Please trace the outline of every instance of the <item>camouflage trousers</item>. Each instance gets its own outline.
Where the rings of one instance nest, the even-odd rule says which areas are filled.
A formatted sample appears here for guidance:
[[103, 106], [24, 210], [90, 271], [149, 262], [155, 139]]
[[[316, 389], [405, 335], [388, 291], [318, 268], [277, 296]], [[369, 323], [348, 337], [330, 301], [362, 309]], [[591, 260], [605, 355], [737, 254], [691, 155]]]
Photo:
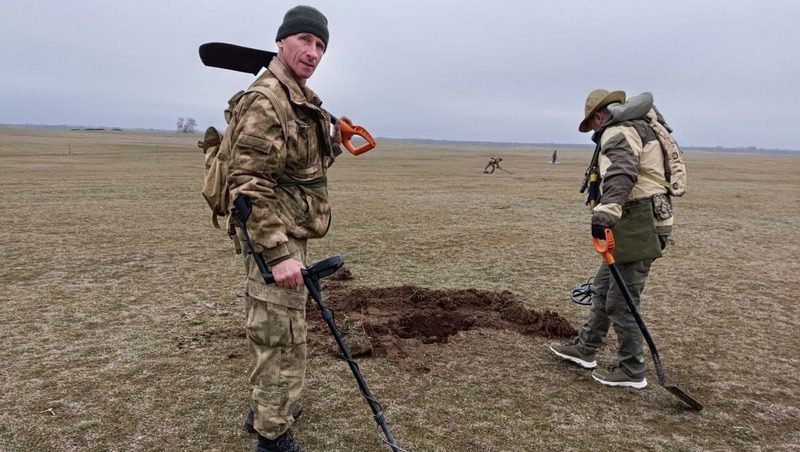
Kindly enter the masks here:
[[[579, 333], [579, 345], [584, 353], [593, 354], [604, 342], [610, 326], [614, 328], [618, 341], [617, 364], [630, 376], [636, 378], [644, 376], [646, 367], [642, 355], [643, 335], [630, 311], [620, 288], [616, 283], [607, 265], [603, 263], [598, 270], [592, 285], [592, 304], [589, 316]], [[634, 304], [639, 307], [641, 294], [654, 259], [616, 265], [632, 297]]]
[[[305, 288], [287, 289], [265, 284], [251, 255], [245, 254], [245, 265], [248, 275], [246, 304], [247, 304], [246, 331], [249, 347], [255, 362], [249, 378], [251, 389], [250, 406], [254, 413], [254, 428], [264, 437], [274, 439], [288, 430], [295, 420], [291, 413], [291, 407], [299, 401], [304, 384], [307, 356], [305, 308], [307, 294]], [[289, 246], [293, 257], [303, 263], [305, 258], [305, 241], [291, 240]]]

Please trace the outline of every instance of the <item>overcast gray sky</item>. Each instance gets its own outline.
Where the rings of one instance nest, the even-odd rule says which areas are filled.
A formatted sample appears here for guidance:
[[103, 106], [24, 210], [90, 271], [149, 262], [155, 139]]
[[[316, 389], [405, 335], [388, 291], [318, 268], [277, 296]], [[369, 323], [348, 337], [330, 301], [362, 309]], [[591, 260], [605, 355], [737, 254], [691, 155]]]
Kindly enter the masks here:
[[331, 37], [327, 52], [310, 83], [334, 115], [346, 115], [379, 137], [525, 142], [587, 143], [589, 137], [577, 131], [587, 93], [594, 88], [621, 89], [631, 95], [650, 90], [681, 143], [688, 146], [751, 146], [800, 150], [800, 3], [795, 0], [548, 1], [412, 0], [397, 2], [375, 0], [259, 1], [151, 0], [125, 1], [75, 0], [4, 0], [0, 20], [0, 124], [57, 124], [172, 129], [179, 116], [196, 118], [199, 127], [224, 124], [222, 110], [231, 94], [252, 82], [252, 75], [204, 67], [196, 50], [201, 43], [217, 40], [274, 51], [274, 36], [286, 10], [300, 3], [318, 7], [328, 18]]

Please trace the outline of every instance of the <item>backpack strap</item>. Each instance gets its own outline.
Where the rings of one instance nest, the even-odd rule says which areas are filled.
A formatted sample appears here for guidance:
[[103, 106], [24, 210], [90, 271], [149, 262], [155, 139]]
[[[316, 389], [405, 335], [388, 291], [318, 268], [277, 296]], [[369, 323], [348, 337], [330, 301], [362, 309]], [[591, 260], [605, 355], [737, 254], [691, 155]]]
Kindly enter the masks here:
[[265, 96], [271, 103], [278, 116], [283, 134], [285, 139], [288, 139], [287, 127], [288, 119], [285, 110], [279, 107], [280, 103], [275, 92], [263, 86], [251, 86], [246, 92], [256, 92]]
[[686, 172], [685, 163], [682, 156], [683, 152], [680, 148], [667, 127], [659, 119], [659, 115], [654, 107], [648, 114], [646, 118], [659, 141], [664, 159], [664, 172], [668, 185], [667, 189], [672, 196], [682, 196], [686, 190]]
[[[263, 86], [253, 86], [248, 89], [248, 92], [256, 92], [265, 96], [270, 102], [275, 110], [281, 125], [282, 132], [285, 140], [288, 140], [289, 135], [287, 131], [288, 118], [285, 110], [279, 107], [279, 101], [275, 92]], [[307, 188], [319, 188], [327, 186], [327, 180], [326, 176], [308, 181], [298, 181], [281, 174], [277, 181], [277, 187], [303, 186]]]
[[661, 147], [664, 160], [664, 169], [665, 179], [669, 182], [672, 174], [669, 163], [670, 155], [669, 156], [670, 149], [677, 146], [669, 133], [653, 116], [649, 118], [649, 125], [655, 134]]

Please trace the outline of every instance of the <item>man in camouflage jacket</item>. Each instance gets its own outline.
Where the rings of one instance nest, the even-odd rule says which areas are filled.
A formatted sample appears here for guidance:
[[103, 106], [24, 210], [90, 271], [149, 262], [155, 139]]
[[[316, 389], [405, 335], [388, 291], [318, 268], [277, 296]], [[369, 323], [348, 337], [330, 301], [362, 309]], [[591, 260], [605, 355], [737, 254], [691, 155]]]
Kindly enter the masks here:
[[[607, 106], [625, 103], [625, 92], [617, 91], [595, 90], [589, 94], [585, 107], [585, 116], [579, 127], [580, 132], [595, 131], [592, 138], [599, 147], [598, 163], [601, 180], [600, 197], [592, 212], [591, 231], [593, 237], [605, 240], [604, 230], [609, 227], [613, 230], [616, 246], [614, 253], [616, 263], [637, 307], [652, 263], [666, 246], [673, 221], [667, 190], [663, 151], [656, 135], [645, 117], [617, 121]], [[592, 374], [593, 379], [605, 385], [643, 388], [647, 386], [642, 348], [643, 336], [607, 266], [604, 262], [596, 274], [592, 286], [592, 307], [588, 318], [576, 338], [567, 344], [552, 344], [549, 349], [561, 358], [591, 369], [596, 368], [595, 354], [604, 341], [609, 328], [612, 325], [618, 337], [619, 346], [616, 362], [609, 367], [595, 369]]]
[[306, 85], [325, 52], [328, 42], [327, 18], [316, 9], [299, 5], [287, 12], [276, 36], [277, 54], [263, 74], [231, 104], [229, 127], [235, 127], [231, 140], [233, 152], [230, 164], [229, 185], [232, 201], [241, 195], [248, 196], [253, 206], [246, 225], [256, 251], [262, 255], [276, 281], [276, 286], [266, 286], [252, 256], [245, 252], [247, 317], [246, 333], [255, 364], [250, 376], [251, 393], [252, 427], [258, 434], [257, 451], [300, 451], [290, 432], [303, 385], [307, 358], [305, 310], [306, 294], [301, 271], [304, 267], [307, 240], [322, 237], [327, 233], [331, 219], [326, 174], [336, 155], [341, 154], [338, 127], [331, 138], [328, 113], [320, 108], [321, 100]]

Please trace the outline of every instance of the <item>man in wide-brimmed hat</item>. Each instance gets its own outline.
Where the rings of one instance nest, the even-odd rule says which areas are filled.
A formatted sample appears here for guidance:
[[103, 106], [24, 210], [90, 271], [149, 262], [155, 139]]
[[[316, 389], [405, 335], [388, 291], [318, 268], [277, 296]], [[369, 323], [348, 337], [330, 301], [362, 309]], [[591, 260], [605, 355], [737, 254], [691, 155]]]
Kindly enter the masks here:
[[[612, 228], [615, 239], [614, 258], [635, 304], [639, 305], [641, 294], [652, 263], [666, 246], [672, 223], [671, 207], [667, 193], [668, 182], [665, 175], [663, 151], [657, 136], [646, 117], [637, 113], [639, 105], [625, 109], [625, 92], [598, 89], [589, 93], [585, 103], [584, 116], [578, 127], [580, 132], [594, 131], [592, 139], [596, 144], [596, 168], [600, 179], [596, 196], [590, 193], [592, 210], [591, 233], [596, 239], [605, 240], [605, 228]], [[639, 388], [647, 387], [642, 349], [643, 337], [619, 287], [611, 277], [608, 266], [603, 262], [595, 275], [592, 286], [592, 306], [589, 315], [577, 337], [565, 344], [552, 344], [549, 349], [559, 357], [589, 369], [594, 380], [605, 385]], [[617, 335], [619, 346], [615, 362], [604, 368], [597, 368], [595, 357], [612, 325]], [[655, 205], [668, 207], [660, 211]], [[649, 107], [643, 110], [648, 115]]]
[[606, 107], [611, 104], [616, 103], [625, 103], [626, 94], [622, 91], [614, 91], [610, 92], [603, 89], [598, 89], [591, 92], [588, 96], [585, 105], [585, 114], [584, 118], [579, 125], [579, 131], [585, 133], [591, 130], [597, 131], [599, 127], [610, 119], [611, 115]]

